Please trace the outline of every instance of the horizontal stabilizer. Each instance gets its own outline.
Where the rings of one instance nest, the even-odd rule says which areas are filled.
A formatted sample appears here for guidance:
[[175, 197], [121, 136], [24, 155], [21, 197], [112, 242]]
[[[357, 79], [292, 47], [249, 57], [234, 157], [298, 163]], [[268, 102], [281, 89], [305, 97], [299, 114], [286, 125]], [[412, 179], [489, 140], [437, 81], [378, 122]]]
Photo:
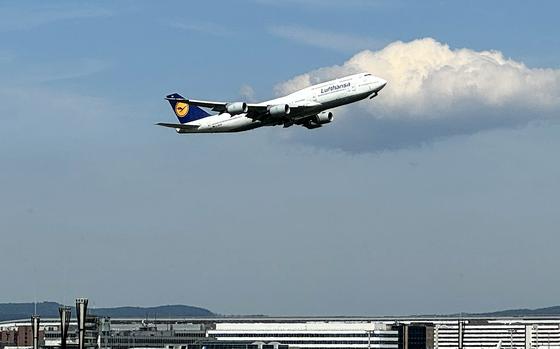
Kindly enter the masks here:
[[187, 130], [194, 130], [199, 128], [199, 126], [197, 125], [178, 124], [170, 123], [156, 123], [155, 125], [171, 128]]

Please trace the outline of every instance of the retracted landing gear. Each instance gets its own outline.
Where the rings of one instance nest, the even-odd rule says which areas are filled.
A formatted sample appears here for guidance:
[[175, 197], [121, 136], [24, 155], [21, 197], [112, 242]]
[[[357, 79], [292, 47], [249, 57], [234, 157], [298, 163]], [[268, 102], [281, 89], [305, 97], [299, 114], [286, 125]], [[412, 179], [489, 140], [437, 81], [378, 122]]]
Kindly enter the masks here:
[[284, 122], [284, 126], [282, 127], [286, 128], [290, 127], [294, 125], [294, 121], [291, 117], [287, 116], [286, 115]]

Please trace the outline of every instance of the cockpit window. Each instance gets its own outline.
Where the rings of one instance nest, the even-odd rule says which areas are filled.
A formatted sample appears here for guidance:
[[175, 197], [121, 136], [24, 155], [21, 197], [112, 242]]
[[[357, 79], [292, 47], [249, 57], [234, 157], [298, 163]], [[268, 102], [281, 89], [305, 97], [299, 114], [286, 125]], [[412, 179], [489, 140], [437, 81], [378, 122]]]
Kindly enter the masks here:
[[372, 74], [366, 73], [368, 74], [364, 74], [364, 76], [372, 76]]

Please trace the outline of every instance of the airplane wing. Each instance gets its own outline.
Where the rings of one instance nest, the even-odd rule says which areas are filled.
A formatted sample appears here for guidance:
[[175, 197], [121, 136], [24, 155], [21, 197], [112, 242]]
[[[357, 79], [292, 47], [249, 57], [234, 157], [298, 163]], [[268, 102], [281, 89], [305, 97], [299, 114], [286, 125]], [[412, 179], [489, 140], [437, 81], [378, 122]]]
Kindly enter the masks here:
[[[173, 94], [165, 98], [168, 100], [187, 103], [188, 104], [211, 109], [213, 111], [221, 113], [227, 111], [228, 106], [233, 103], [188, 99], [187, 99], [177, 94]], [[243, 109], [246, 109], [247, 117], [259, 119], [267, 115], [270, 109], [275, 105], [255, 104], [237, 102], [243, 105]], [[300, 115], [311, 109], [315, 106], [319, 105], [319, 103], [313, 102], [307, 102], [306, 105], [289, 105], [290, 110], [290, 114]]]

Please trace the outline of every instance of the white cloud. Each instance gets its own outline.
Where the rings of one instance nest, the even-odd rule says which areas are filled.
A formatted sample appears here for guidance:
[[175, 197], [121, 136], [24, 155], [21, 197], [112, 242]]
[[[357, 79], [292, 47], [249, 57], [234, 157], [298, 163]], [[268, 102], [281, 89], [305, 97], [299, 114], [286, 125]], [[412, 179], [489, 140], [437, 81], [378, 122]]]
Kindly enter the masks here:
[[378, 40], [341, 33], [324, 31], [300, 26], [286, 25], [274, 26], [269, 28], [269, 32], [277, 36], [290, 40], [312, 46], [346, 52], [354, 52], [366, 48], [379, 47], [383, 44]]
[[[385, 128], [386, 132], [395, 132], [409, 135], [419, 143], [456, 134], [468, 134], [491, 128], [516, 126], [532, 121], [558, 117], [560, 109], [560, 70], [529, 68], [522, 63], [505, 57], [499, 51], [477, 51], [469, 49], [454, 49], [431, 38], [427, 38], [408, 42], [395, 42], [378, 51], [366, 50], [356, 54], [342, 65], [322, 68], [298, 76], [275, 87], [276, 92], [281, 95], [318, 82], [361, 71], [369, 72], [388, 80], [388, 84], [373, 102], [362, 102], [337, 114], [359, 115], [363, 132], [370, 132], [372, 127]], [[361, 142], [367, 145], [368, 134], [361, 134]], [[382, 144], [376, 144], [376, 148], [383, 148]], [[403, 146], [411, 145], [404, 141]]]
[[543, 109], [559, 108], [560, 104], [560, 70], [546, 69], [532, 69], [519, 62], [504, 58], [503, 54], [497, 51], [476, 51], [468, 49], [453, 49], [430, 38], [405, 43], [399, 41], [391, 44], [379, 51], [364, 51], [357, 54], [342, 65], [315, 70], [278, 85], [276, 89], [278, 93], [287, 93], [317, 82], [356, 72], [367, 71], [388, 80], [389, 84], [381, 93], [376, 103], [388, 111], [399, 111], [399, 116], [410, 115], [427, 116], [427, 113], [446, 112], [456, 107], [468, 108], [468, 104], [473, 103], [481, 104], [490, 108], [498, 108], [511, 104]]

